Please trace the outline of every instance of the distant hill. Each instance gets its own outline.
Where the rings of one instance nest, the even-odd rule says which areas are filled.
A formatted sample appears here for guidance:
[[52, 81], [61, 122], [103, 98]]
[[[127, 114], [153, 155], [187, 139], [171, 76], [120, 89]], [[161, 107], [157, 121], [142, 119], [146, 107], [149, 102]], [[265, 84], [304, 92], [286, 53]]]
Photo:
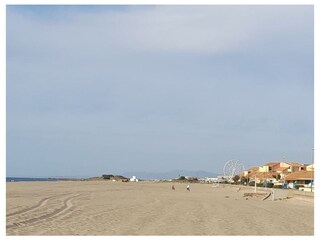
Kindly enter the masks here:
[[128, 177], [136, 176], [137, 178], [142, 179], [148, 180], [159, 179], [171, 179], [176, 178], [180, 176], [191, 176], [199, 178], [208, 177], [215, 177], [222, 174], [220, 174], [214, 173], [201, 170], [194, 171], [186, 170], [172, 170], [174, 171], [164, 172], [151, 172], [139, 171], [125, 172], [120, 175], [122, 175]]

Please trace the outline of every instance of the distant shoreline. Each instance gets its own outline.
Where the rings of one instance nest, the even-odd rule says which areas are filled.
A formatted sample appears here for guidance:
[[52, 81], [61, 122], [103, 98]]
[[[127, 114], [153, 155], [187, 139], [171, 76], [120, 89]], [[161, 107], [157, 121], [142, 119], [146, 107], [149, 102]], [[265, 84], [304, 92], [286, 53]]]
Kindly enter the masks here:
[[79, 178], [39, 178], [17, 177], [6, 177], [6, 182], [37, 182], [56, 181], [60, 181], [65, 180], [63, 181], [68, 181], [83, 180]]

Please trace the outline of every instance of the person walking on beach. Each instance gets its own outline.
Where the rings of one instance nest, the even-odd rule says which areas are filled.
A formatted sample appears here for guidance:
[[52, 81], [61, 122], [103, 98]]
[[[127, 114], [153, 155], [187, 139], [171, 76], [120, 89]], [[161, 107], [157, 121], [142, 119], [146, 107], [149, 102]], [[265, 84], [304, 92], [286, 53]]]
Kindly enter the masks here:
[[173, 184], [172, 186], [172, 190], [175, 190], [175, 186]]
[[187, 185], [187, 191], [191, 192], [190, 191], [190, 187], [191, 186]]

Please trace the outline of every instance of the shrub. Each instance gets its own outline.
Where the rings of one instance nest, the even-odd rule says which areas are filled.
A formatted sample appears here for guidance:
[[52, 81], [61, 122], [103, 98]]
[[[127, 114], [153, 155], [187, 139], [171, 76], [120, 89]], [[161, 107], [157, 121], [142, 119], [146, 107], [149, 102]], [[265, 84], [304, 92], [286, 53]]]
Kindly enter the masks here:
[[305, 186], [302, 184], [298, 184], [294, 185], [295, 190], [296, 189], [300, 189], [298, 188], [303, 187]]
[[247, 184], [248, 180], [245, 176], [242, 176], [240, 180], [241, 184]]
[[235, 175], [233, 178], [233, 180], [235, 183], [239, 181], [240, 177], [239, 175]]
[[186, 180], [185, 176], [181, 176], [177, 179], [180, 180]]
[[275, 185], [274, 184], [270, 182], [271, 183], [267, 183], [266, 186], [267, 188], [271, 188]]
[[[249, 186], [255, 186], [255, 182], [253, 181], [251, 182], [249, 182]], [[259, 187], [263, 187], [263, 183], [257, 183], [256, 186]]]
[[112, 176], [114, 175], [109, 174], [107, 175], [102, 175], [103, 179], [110, 179], [115, 176]]
[[249, 186], [254, 186], [255, 184], [255, 182], [251, 181], [253, 182], [249, 182]]

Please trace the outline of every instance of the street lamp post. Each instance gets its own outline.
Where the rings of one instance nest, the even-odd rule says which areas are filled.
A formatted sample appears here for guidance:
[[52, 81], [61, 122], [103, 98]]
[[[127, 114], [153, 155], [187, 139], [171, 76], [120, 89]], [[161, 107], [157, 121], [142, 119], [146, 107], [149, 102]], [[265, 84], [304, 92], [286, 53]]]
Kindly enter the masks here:
[[[283, 184], [283, 188], [285, 188], [285, 179], [286, 175], [284, 170], [283, 173], [283, 179], [284, 177]], [[285, 156], [283, 156], [283, 162], [285, 162]]]
[[255, 174], [255, 182], [254, 193], [256, 193], [257, 189], [256, 183], [257, 179]]
[[312, 166], [311, 181], [311, 193], [312, 191], [313, 180], [314, 168], [314, 148], [312, 148]]

